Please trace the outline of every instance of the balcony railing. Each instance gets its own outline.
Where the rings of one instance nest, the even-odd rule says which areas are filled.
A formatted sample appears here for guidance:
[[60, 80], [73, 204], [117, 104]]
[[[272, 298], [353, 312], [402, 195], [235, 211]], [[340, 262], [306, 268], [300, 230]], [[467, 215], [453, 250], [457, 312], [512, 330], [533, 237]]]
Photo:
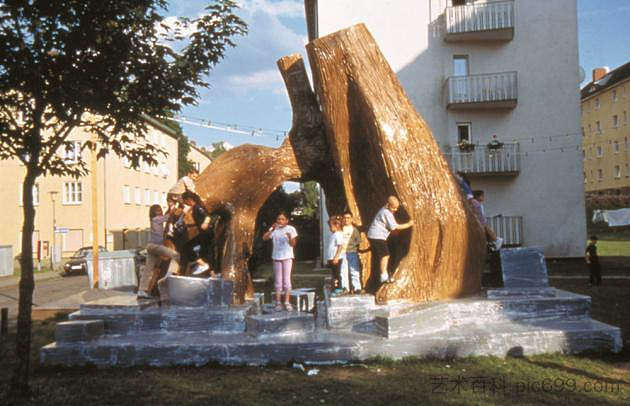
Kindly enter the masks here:
[[494, 217], [487, 217], [490, 226], [495, 232], [497, 236], [504, 239], [503, 246], [522, 246], [524, 238], [523, 229], [523, 218], [520, 216], [496, 216]]
[[459, 6], [447, 7], [446, 12], [446, 33], [445, 40], [450, 42], [459, 41], [508, 41], [513, 39], [514, 35], [514, 2], [511, 0]]
[[466, 76], [453, 76], [448, 78], [446, 86], [447, 93], [447, 108], [452, 109], [503, 108], [515, 108], [517, 101], [517, 72], [512, 71], [510, 72], [470, 75]]
[[459, 151], [457, 147], [445, 152], [445, 155], [453, 171], [477, 176], [513, 176], [518, 175], [520, 168], [520, 164], [519, 143], [505, 143], [500, 149], [490, 149], [485, 146], [481, 146], [477, 145], [474, 150], [467, 152]]

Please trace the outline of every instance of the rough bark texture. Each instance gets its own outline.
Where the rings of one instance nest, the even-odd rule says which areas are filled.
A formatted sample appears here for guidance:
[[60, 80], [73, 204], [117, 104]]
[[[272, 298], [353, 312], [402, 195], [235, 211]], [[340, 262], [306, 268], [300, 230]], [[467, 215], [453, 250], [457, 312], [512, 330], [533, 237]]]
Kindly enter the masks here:
[[201, 174], [196, 187], [208, 210], [222, 215], [225, 231], [219, 236], [221, 277], [235, 281], [234, 302], [240, 303], [254, 292], [247, 266], [247, 261], [251, 253], [258, 211], [274, 190], [285, 181], [292, 180], [298, 181], [317, 180], [334, 198], [329, 200], [329, 209], [337, 211], [343, 209], [344, 203], [341, 182], [328, 155], [329, 148], [324, 132], [321, 114], [301, 59], [298, 54], [279, 59], [278, 65], [286, 84], [294, 112], [293, 126], [286, 141], [278, 149], [251, 145], [243, 145], [222, 154]]
[[369, 32], [362, 23], [313, 41], [307, 47], [317, 94], [322, 107], [327, 134], [336, 166], [340, 168], [346, 198], [350, 209], [359, 215], [363, 224], [368, 225], [389, 195], [398, 195], [403, 205], [402, 220], [408, 215], [416, 224], [410, 231], [401, 233], [400, 239], [409, 243], [395, 275], [396, 282], [382, 286], [377, 293], [377, 301], [382, 302], [400, 299], [422, 301], [456, 297], [479, 290], [485, 250], [485, 239], [481, 229], [463, 199], [456, 183], [426, 123], [420, 118]]
[[[307, 46], [321, 109], [311, 88], [300, 55], [287, 56], [278, 61], [293, 108], [293, 126], [288, 139], [278, 149], [249, 145], [235, 148], [223, 154], [202, 173], [196, 187], [209, 211], [222, 213], [225, 232], [220, 235], [220, 268], [223, 277], [235, 281], [234, 303], [240, 303], [254, 291], [246, 264], [253, 244], [256, 217], [260, 208], [276, 187], [286, 180], [316, 180], [325, 189], [328, 212], [336, 214], [349, 207], [359, 224], [368, 225], [389, 194], [397, 195], [403, 203], [400, 220], [414, 219], [414, 229], [397, 234], [401, 262], [395, 274], [396, 282], [382, 287], [372, 284], [379, 302], [401, 299], [420, 301], [457, 297], [479, 290], [485, 250], [485, 239], [482, 230], [464, 201], [441, 153], [427, 126], [414, 109], [368, 31], [361, 24], [314, 41]], [[364, 258], [364, 279], [368, 279], [372, 273], [368, 253]]]

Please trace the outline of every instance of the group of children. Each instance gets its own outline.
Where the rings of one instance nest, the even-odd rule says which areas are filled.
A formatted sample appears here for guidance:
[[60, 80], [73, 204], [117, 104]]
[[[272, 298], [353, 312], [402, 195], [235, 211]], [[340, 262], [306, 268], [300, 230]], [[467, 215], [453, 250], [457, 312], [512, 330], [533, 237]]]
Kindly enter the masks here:
[[364, 293], [361, 282], [361, 263], [359, 257], [360, 233], [357, 227], [353, 223], [353, 216], [350, 211], [346, 211], [340, 216], [332, 216], [329, 220], [329, 227], [332, 234], [326, 252], [326, 261], [332, 272], [333, 280], [333, 295], [340, 295], [348, 293], [353, 294], [357, 294]]
[[210, 269], [209, 259], [213, 238], [211, 224], [211, 217], [196, 192], [194, 183], [198, 176], [198, 171], [193, 168], [170, 189], [167, 196], [168, 211], [164, 214], [160, 205], [154, 204], [149, 208], [150, 232], [147, 247], [147, 258], [145, 266], [140, 276], [138, 298], [143, 299], [150, 298], [150, 292], [155, 285], [159, 271], [158, 265], [162, 259], [170, 259], [167, 275], [179, 273], [181, 257], [176, 248], [178, 238], [186, 233], [186, 226], [184, 222], [184, 216], [190, 211], [195, 224], [198, 229], [198, 234], [184, 243], [182, 250], [187, 260], [192, 263], [192, 275], [198, 275], [202, 274]]

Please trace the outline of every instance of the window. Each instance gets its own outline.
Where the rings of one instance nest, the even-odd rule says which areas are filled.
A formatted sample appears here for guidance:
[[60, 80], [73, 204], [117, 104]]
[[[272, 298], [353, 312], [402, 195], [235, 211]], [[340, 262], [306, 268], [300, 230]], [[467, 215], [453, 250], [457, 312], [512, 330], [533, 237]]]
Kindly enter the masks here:
[[613, 115], [612, 118], [612, 124], [613, 128], [617, 128], [619, 125], [618, 115]]
[[598, 169], [597, 171], [598, 175], [598, 181], [602, 181], [603, 179], [603, 171], [602, 169]]
[[159, 204], [159, 195], [158, 191], [153, 190], [153, 204]]
[[613, 103], [617, 102], [618, 98], [617, 97], [617, 90], [615, 89], [613, 90], [612, 91], [612, 101]]
[[600, 121], [596, 121], [596, 132], [599, 134], [601, 134], [602, 130], [601, 129], [601, 125]]
[[453, 76], [469, 76], [468, 55], [453, 55]]
[[614, 152], [619, 154], [620, 150], [619, 142], [615, 140], [613, 143], [614, 147]]
[[[33, 205], [35, 206], [39, 205], [39, 184], [34, 184], [32, 190], [32, 195]], [[18, 201], [19, 206], [23, 206], [23, 185], [21, 182], [19, 185], [19, 203]]]
[[161, 201], [162, 203], [166, 203], [166, 199], [167, 197], [166, 192], [162, 192], [161, 195]]
[[123, 203], [126, 204], [131, 204], [130, 187], [129, 185], [124, 185], [122, 190], [123, 194]]
[[614, 168], [615, 179], [616, 178], [620, 178], [621, 176], [621, 169], [619, 165], [616, 165]]
[[597, 110], [599, 110], [600, 106], [600, 103], [599, 98], [596, 98], [594, 103], [595, 103], [594, 109]]
[[628, 124], [628, 120], [627, 111], [624, 111], [623, 114], [623, 121], [624, 125], [627, 125]]
[[593, 174], [593, 170], [590, 171], [590, 176], [591, 182], [594, 182], [595, 179]]
[[591, 124], [588, 124], [588, 132], [590, 136], [592, 133], [592, 128]]
[[625, 166], [626, 177], [630, 177], [630, 164], [628, 163], [626, 163]]
[[624, 151], [628, 151], [628, 147], [629, 143], [628, 141], [628, 137], [625, 137], [624, 140]]
[[71, 204], [82, 204], [82, 183], [74, 181], [72, 182], [63, 182], [63, 190], [62, 203], [70, 205]]
[[81, 155], [81, 143], [78, 141], [72, 141], [65, 144], [67, 145], [62, 147], [61, 154], [63, 159], [67, 164], [77, 163]]
[[472, 144], [471, 123], [457, 123], [457, 141], [458, 143], [464, 141], [464, 140]]
[[150, 204], [151, 206], [151, 192], [149, 189], [145, 189], [145, 199], [144, 197], [145, 205], [149, 206]]
[[466, 0], [452, 0], [452, 5], [455, 6], [462, 6], [466, 5]]
[[602, 157], [603, 155], [603, 150], [601, 146], [599, 144], [596, 148], [597, 153], [597, 157]]
[[581, 133], [583, 137], [585, 136], [585, 132], [584, 127], [581, 127]]
[[584, 148], [582, 151], [583, 158], [585, 161], [586, 157], [586, 151]]
[[139, 187], [135, 187], [134, 192], [134, 200], [136, 205], [140, 205], [142, 204], [142, 200], [141, 190]]
[[584, 179], [584, 183], [587, 183], [587, 179], [586, 172], [583, 173]]

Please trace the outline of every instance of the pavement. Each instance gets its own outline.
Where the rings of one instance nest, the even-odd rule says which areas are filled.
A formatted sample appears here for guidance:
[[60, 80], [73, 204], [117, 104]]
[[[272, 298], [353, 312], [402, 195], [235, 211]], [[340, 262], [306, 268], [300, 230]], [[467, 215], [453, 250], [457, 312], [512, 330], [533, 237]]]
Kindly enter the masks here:
[[[47, 307], [55, 303], [76, 295], [84, 291], [89, 289], [88, 279], [87, 275], [83, 275], [63, 277], [55, 272], [49, 272], [35, 274], [35, 289], [33, 295], [33, 308]], [[19, 293], [19, 277], [4, 277], [0, 279], [0, 309], [5, 307], [9, 309], [9, 320], [15, 320], [17, 316], [18, 301]]]
[[[57, 278], [63, 278], [58, 272], [54, 271], [50, 271], [48, 272], [34, 273], [35, 282]], [[6, 287], [11, 286], [18, 285], [20, 277], [18, 276], [7, 276], [3, 277], [0, 277], [0, 289]]]

